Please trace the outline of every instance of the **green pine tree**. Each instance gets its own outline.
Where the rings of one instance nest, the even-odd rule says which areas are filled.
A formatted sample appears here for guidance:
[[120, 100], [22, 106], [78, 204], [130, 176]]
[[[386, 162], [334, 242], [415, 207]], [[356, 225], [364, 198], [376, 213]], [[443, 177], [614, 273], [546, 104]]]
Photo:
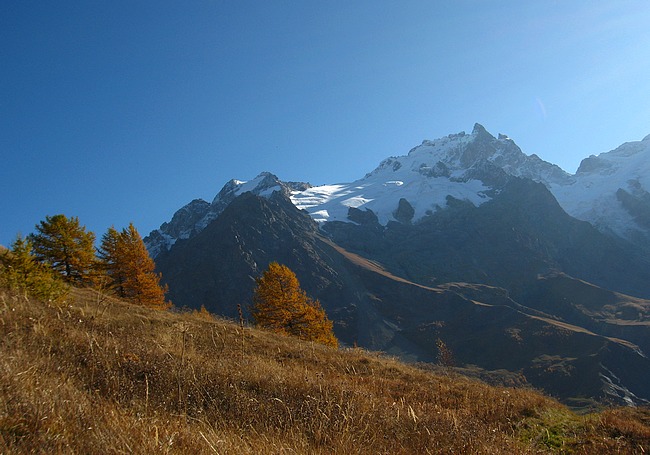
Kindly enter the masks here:
[[121, 234], [112, 225], [102, 237], [101, 244], [97, 254], [98, 258], [98, 265], [99, 273], [103, 275], [108, 279], [110, 286], [121, 299], [126, 297], [124, 285], [126, 271], [123, 262], [123, 256], [120, 252], [121, 242]]

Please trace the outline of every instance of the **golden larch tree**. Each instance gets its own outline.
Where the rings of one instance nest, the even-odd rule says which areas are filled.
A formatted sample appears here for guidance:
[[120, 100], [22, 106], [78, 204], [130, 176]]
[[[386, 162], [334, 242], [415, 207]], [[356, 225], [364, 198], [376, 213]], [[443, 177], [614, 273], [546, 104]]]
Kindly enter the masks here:
[[155, 263], [151, 258], [137, 229], [130, 223], [129, 227], [119, 232], [112, 226], [102, 238], [102, 242], [98, 255], [102, 269], [109, 278], [115, 290], [117, 295], [138, 304], [157, 309], [168, 309], [172, 304], [164, 299], [168, 288], [160, 284], [161, 275], [155, 272]]
[[63, 275], [65, 280], [78, 285], [87, 283], [90, 279], [95, 259], [95, 252], [94, 247], [95, 235], [91, 232], [87, 232], [85, 226], [80, 225], [78, 218], [74, 217], [68, 218], [62, 214], [47, 217], [36, 226], [36, 233], [31, 234], [28, 238], [32, 245], [34, 254], [38, 261], [48, 264], [56, 271]]
[[252, 315], [257, 326], [271, 330], [278, 333], [294, 336], [307, 341], [315, 341], [327, 345], [337, 347], [338, 341], [332, 332], [333, 324], [327, 317], [318, 300], [311, 299], [301, 288], [298, 280], [294, 272], [286, 266], [273, 262], [258, 280], [253, 298]]

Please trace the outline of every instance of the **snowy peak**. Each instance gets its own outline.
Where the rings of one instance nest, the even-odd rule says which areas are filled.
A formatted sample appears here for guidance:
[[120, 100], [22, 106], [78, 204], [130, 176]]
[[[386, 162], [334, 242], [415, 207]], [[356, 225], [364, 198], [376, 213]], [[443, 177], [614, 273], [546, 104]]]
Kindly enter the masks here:
[[190, 238], [200, 232], [220, 215], [223, 211], [235, 198], [244, 193], [250, 192], [258, 196], [269, 197], [275, 192], [279, 192], [287, 196], [293, 191], [298, 191], [308, 189], [310, 184], [299, 182], [282, 182], [273, 174], [269, 172], [263, 172], [250, 181], [244, 181], [233, 179], [226, 183], [210, 204], [202, 199], [194, 200], [177, 211], [170, 222], [163, 223], [159, 229], [154, 231], [143, 240], [151, 256], [155, 257], [171, 248], [177, 240], [182, 240]]
[[234, 180], [227, 182], [210, 203], [199, 199], [192, 201], [175, 213], [171, 220], [144, 239], [152, 257], [169, 250], [176, 241], [192, 237], [217, 218], [234, 199], [247, 192], [267, 198], [277, 191], [290, 198], [294, 205], [309, 212], [313, 219], [321, 223], [336, 221], [357, 223], [369, 216], [385, 227], [389, 222], [412, 223], [447, 206], [449, 201], [462, 200], [478, 206], [494, 198], [512, 177], [526, 178], [544, 184], [553, 194], [564, 210], [573, 217], [589, 222], [601, 230], [644, 245], [650, 243], [650, 134], [640, 141], [626, 143], [612, 151], [584, 159], [574, 176], [534, 155], [527, 155], [505, 134], [492, 135], [477, 122], [469, 135], [463, 131], [433, 140], [425, 140], [405, 155], [389, 157], [362, 178], [350, 183], [329, 184], [315, 187], [299, 182], [283, 182], [270, 172], [263, 172], [250, 181]]
[[358, 211], [372, 211], [380, 224], [385, 225], [391, 221], [405, 222], [403, 207], [408, 203], [414, 214], [407, 219], [412, 222], [447, 206], [448, 197], [467, 201], [477, 206], [491, 199], [510, 177], [527, 178], [544, 184], [553, 194], [564, 210], [573, 217], [589, 222], [602, 231], [645, 245], [650, 241], [650, 135], [640, 141], [626, 143], [610, 152], [586, 158], [575, 175], [570, 175], [557, 166], [541, 159], [536, 155], [527, 155], [506, 135], [500, 134], [495, 138], [481, 124], [475, 124], [471, 134], [461, 132], [433, 140], [426, 140], [403, 156], [394, 156], [383, 160], [377, 168], [362, 179], [348, 184], [328, 185], [292, 193], [292, 200], [299, 208], [307, 210], [317, 222], [336, 221], [357, 222]]
[[469, 169], [477, 163], [484, 160], [490, 161], [501, 160], [505, 157], [510, 161], [518, 159], [523, 153], [513, 142], [507, 139], [497, 139], [493, 136], [481, 125], [476, 122], [471, 135], [467, 135], [464, 131], [457, 134], [452, 134], [436, 140], [424, 140], [420, 146], [416, 147], [409, 152], [408, 157], [421, 161], [420, 166], [432, 165], [434, 161], [441, 163], [453, 170]]
[[292, 183], [286, 184], [282, 182], [273, 174], [269, 172], [263, 172], [250, 181], [244, 181], [233, 179], [226, 183], [222, 189], [215, 197], [212, 204], [219, 203], [220, 201], [231, 200], [243, 193], [248, 192], [261, 196], [268, 196], [275, 191], [286, 191]]
[[613, 171], [626, 168], [634, 169], [638, 165], [643, 165], [649, 161], [650, 155], [650, 134], [641, 141], [628, 142], [609, 152], [603, 153], [596, 156], [592, 155], [582, 161], [576, 174], [599, 172], [611, 173]]
[[509, 175], [528, 178], [545, 183], [569, 183], [571, 179], [570, 175], [557, 166], [542, 160], [536, 155], [526, 155], [521, 150], [508, 136], [500, 133], [497, 139], [489, 133], [481, 124], [476, 123], [470, 136], [463, 132], [452, 134], [436, 140], [424, 140], [421, 145], [411, 150], [406, 157], [395, 157], [384, 160], [372, 174], [391, 167], [395, 170], [405, 165], [417, 168], [419, 172], [426, 176], [447, 176], [453, 171], [469, 170], [483, 161], [487, 161], [502, 169]]
[[448, 197], [468, 201], [477, 206], [489, 200], [494, 189], [503, 185], [509, 176], [526, 177], [545, 184], [556, 183], [567, 184], [572, 181], [571, 176], [556, 166], [542, 160], [535, 155], [528, 156], [509, 138], [501, 133], [496, 139], [481, 125], [476, 123], [470, 135], [463, 132], [453, 134], [434, 140], [425, 140], [406, 155], [387, 158], [373, 171], [360, 180], [348, 184], [326, 185], [292, 193], [292, 200], [299, 208], [307, 210], [318, 222], [337, 221], [354, 221], [349, 217], [351, 209], [370, 210], [376, 215], [380, 224], [385, 225], [390, 221], [405, 221], [400, 209], [407, 201], [413, 210], [412, 220], [415, 221], [446, 206]]
[[209, 203], [201, 199], [195, 199], [177, 211], [174, 215], [169, 223], [163, 223], [160, 229], [177, 238], [188, 238], [191, 233], [186, 230], [187, 226], [191, 226], [201, 219], [209, 209], [210, 205]]
[[571, 186], [551, 186], [551, 190], [564, 209], [574, 217], [591, 223], [602, 231], [609, 232], [641, 244], [650, 241], [650, 135], [641, 141], [627, 142], [609, 152], [589, 156], [582, 161]]

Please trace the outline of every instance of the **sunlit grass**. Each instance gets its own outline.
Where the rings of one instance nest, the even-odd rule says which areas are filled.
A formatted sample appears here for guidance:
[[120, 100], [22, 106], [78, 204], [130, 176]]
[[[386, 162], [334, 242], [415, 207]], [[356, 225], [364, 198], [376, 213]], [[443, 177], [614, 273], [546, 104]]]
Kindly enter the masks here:
[[174, 314], [126, 304], [87, 290], [73, 290], [66, 304], [50, 305], [0, 290], [0, 453], [323, 453], [414, 454], [439, 453], [642, 453], [650, 449], [649, 413], [642, 409], [617, 409], [581, 417], [555, 401], [529, 389], [499, 388], [450, 373], [437, 375], [361, 349], [338, 350], [269, 333], [215, 318], [205, 312]]

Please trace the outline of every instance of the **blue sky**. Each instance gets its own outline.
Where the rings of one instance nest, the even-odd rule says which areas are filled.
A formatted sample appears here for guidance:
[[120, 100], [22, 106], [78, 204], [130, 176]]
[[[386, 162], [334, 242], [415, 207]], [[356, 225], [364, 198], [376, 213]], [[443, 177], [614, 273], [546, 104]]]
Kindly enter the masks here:
[[18, 232], [28, 235], [45, 215], [75, 216], [100, 237], [111, 224], [120, 229], [132, 221], [144, 236], [172, 216], [175, 210], [196, 197], [211, 200], [228, 179], [251, 179], [262, 171], [271, 171], [284, 180], [299, 180], [319, 184], [351, 181], [363, 176], [387, 156], [404, 154], [423, 140], [471, 129], [479, 121], [493, 134], [506, 133], [523, 149], [574, 173], [581, 159], [650, 134], [650, 7], [648, 0], [430, 1], [174, 1], [46, 2], [6, 0], [0, 6], [0, 244], [8, 245]]

